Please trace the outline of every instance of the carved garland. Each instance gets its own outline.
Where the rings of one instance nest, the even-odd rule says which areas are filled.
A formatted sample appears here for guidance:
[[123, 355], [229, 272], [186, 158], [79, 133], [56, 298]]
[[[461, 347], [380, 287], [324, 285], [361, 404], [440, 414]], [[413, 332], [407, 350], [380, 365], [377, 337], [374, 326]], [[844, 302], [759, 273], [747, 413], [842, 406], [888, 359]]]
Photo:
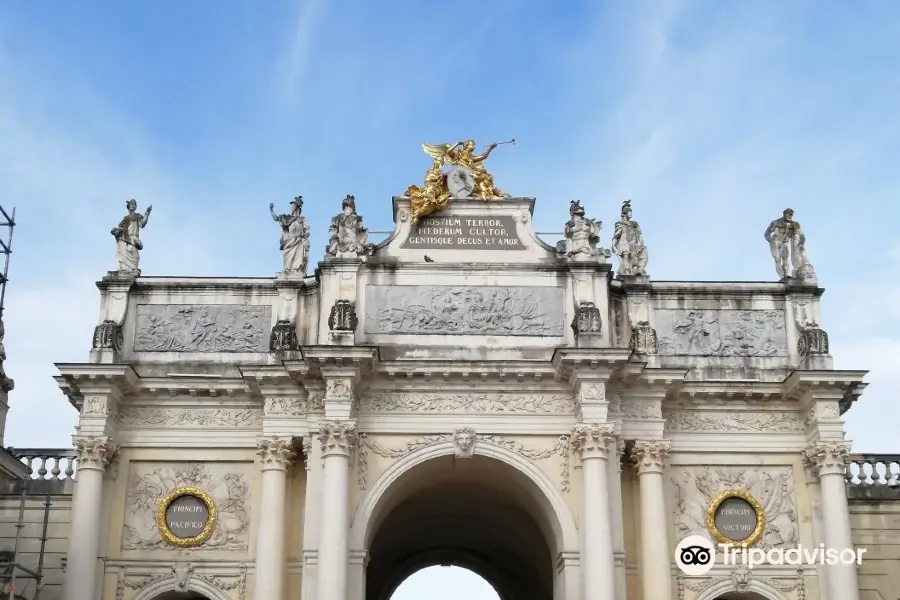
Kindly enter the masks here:
[[[677, 573], [677, 600], [685, 600], [685, 591], [690, 590], [696, 596], [715, 585], [727, 581], [731, 581], [731, 590], [738, 593], [747, 592], [751, 586], [752, 572], [746, 566], [739, 566], [733, 570], [729, 577], [705, 578], [699, 581], [695, 578], [688, 579], [681, 573]], [[805, 580], [803, 567], [796, 569], [795, 578], [788, 583], [781, 578], [770, 577], [765, 581], [769, 586], [783, 593], [788, 593], [796, 590], [798, 600], [806, 600]]]
[[187, 591], [189, 587], [190, 578], [201, 579], [226, 592], [238, 590], [238, 600], [246, 600], [246, 590], [247, 568], [246, 563], [241, 563], [238, 572], [237, 576], [219, 575], [205, 575], [193, 573], [194, 567], [190, 564], [186, 565], [180, 578], [178, 565], [173, 564], [169, 572], [162, 574], [148, 576], [128, 580], [127, 567], [119, 572], [116, 591], [116, 600], [124, 600], [125, 589], [140, 590], [156, 582], [172, 578], [177, 591]]
[[[370, 451], [384, 458], [395, 459], [402, 458], [422, 448], [449, 441], [454, 441], [456, 433], [439, 434], [427, 435], [400, 448], [388, 448], [372, 440], [365, 434], [359, 434], [359, 447], [357, 455], [358, 465], [357, 481], [361, 490], [368, 489], [368, 452]], [[569, 467], [570, 439], [568, 435], [561, 435], [552, 446], [544, 450], [534, 450], [514, 441], [499, 436], [487, 434], [475, 434], [475, 443], [485, 443], [509, 450], [531, 461], [536, 461], [549, 458], [558, 454], [562, 459], [560, 469], [560, 487], [562, 492], [568, 492], [570, 487], [569, 480]]]
[[[162, 537], [168, 544], [183, 548], [193, 547], [201, 545], [211, 537], [216, 525], [216, 505], [212, 498], [204, 491], [195, 487], [181, 487], [174, 490], [162, 500], [157, 511], [156, 518], [157, 526]], [[208, 518], [206, 524], [198, 535], [187, 538], [182, 538], [175, 535], [168, 526], [166, 517], [168, 509], [172, 502], [183, 496], [193, 496], [205, 503], [208, 513]]]

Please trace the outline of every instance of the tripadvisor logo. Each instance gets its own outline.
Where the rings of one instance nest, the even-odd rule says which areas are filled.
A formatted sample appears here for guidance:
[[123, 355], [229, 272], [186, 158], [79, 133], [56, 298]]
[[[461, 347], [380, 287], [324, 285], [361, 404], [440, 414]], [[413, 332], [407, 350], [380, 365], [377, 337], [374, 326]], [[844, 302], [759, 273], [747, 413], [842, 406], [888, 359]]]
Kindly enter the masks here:
[[866, 548], [848, 548], [844, 549], [826, 548], [824, 544], [811, 548], [800, 546], [788, 549], [775, 548], [767, 550], [759, 548], [748, 548], [731, 544], [719, 544], [718, 548], [704, 536], [694, 535], [685, 538], [676, 546], [675, 559], [678, 568], [687, 576], [702, 576], [707, 574], [716, 563], [716, 554], [722, 552], [722, 566], [742, 565], [751, 569], [763, 565], [788, 565], [792, 566], [813, 565], [860, 565]]

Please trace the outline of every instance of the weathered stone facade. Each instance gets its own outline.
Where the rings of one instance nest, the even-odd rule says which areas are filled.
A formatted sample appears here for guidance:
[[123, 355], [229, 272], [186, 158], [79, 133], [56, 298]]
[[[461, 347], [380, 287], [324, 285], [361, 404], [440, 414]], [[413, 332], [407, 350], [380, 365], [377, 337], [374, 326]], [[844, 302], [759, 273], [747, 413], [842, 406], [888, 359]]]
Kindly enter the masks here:
[[[211, 599], [386, 600], [403, 578], [422, 566], [453, 563], [479, 572], [505, 596], [525, 600], [713, 600], [721, 597], [778, 600], [857, 600], [897, 596], [897, 579], [886, 565], [899, 524], [895, 479], [850, 488], [889, 490], [868, 498], [844, 493], [846, 449], [842, 416], [864, 389], [864, 372], [834, 370], [819, 315], [820, 287], [799, 278], [770, 283], [653, 282], [645, 275], [646, 249], [640, 236], [635, 267], [614, 278], [608, 251], [597, 246], [600, 226], [574, 204], [565, 242], [550, 246], [533, 233], [533, 199], [454, 200], [440, 213], [441, 231], [431, 232], [411, 223], [409, 199], [394, 198], [395, 231], [373, 247], [348, 203], [334, 221], [330, 249], [313, 278], [287, 274], [253, 279], [206, 279], [109, 276], [100, 283], [103, 310], [89, 363], [59, 365], [58, 384], [81, 414], [76, 440], [78, 489], [59, 490], [53, 515], [54, 547], [42, 600], [151, 600], [168, 591], [191, 591]], [[706, 508], [728, 490], [751, 494], [765, 509], [760, 548], [792, 548], [842, 540], [868, 546], [872, 560], [856, 571], [767, 566], [745, 573], [717, 564], [705, 577], [675, 577], [675, 546], [688, 535], [707, 535]], [[203, 519], [172, 522], [197, 532], [197, 544], [171, 535], [166, 500], [183, 489], [194, 490]], [[1, 537], [13, 536], [12, 496], [5, 496]]]

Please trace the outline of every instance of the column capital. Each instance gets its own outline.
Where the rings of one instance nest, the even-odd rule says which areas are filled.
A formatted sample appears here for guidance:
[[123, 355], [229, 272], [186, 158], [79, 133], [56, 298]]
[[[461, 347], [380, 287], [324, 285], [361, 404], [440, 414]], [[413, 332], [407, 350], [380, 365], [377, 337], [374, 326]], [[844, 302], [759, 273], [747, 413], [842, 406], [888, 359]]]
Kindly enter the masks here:
[[570, 441], [572, 446], [581, 456], [583, 460], [593, 458], [607, 458], [611, 447], [615, 450], [614, 424], [609, 423], [577, 424], [572, 431]]
[[654, 473], [659, 474], [663, 473], [668, 463], [668, 454], [671, 447], [671, 442], [667, 440], [654, 440], [650, 441], [636, 441], [631, 451], [631, 457], [638, 470], [639, 475]]
[[358, 436], [356, 428], [356, 422], [351, 420], [345, 421], [325, 421], [320, 424], [320, 433], [318, 437], [323, 457], [335, 455], [349, 456], [352, 453], [358, 442]]
[[814, 442], [807, 447], [802, 456], [803, 463], [812, 473], [820, 477], [824, 475], [846, 475], [847, 462], [850, 452], [850, 442]]
[[286, 471], [296, 456], [293, 439], [285, 437], [264, 437], [257, 440], [257, 455], [261, 458], [262, 470], [282, 470]]
[[77, 469], [90, 469], [104, 471], [108, 468], [118, 455], [118, 448], [107, 436], [73, 436], [73, 445], [76, 453]]

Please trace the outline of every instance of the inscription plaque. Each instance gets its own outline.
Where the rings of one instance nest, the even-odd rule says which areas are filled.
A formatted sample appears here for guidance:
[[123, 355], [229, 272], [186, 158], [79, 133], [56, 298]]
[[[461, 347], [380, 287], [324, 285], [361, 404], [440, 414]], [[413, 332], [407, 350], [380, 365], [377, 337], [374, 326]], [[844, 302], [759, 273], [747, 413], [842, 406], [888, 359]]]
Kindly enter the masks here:
[[448, 216], [426, 217], [412, 226], [409, 236], [403, 243], [401, 248], [410, 249], [461, 249], [484, 250], [521, 250], [526, 248], [517, 235], [514, 217], [510, 215], [490, 217]]
[[182, 547], [196, 546], [205, 542], [211, 535], [215, 525], [215, 506], [211, 498], [201, 490], [193, 488], [179, 488], [167, 496], [160, 505], [157, 516], [158, 525], [163, 539], [169, 544]]
[[731, 490], [722, 493], [713, 501], [709, 508], [707, 518], [707, 526], [711, 535], [720, 543], [740, 545], [750, 545], [758, 541], [762, 534], [764, 526], [764, 513], [758, 502], [746, 492]]

